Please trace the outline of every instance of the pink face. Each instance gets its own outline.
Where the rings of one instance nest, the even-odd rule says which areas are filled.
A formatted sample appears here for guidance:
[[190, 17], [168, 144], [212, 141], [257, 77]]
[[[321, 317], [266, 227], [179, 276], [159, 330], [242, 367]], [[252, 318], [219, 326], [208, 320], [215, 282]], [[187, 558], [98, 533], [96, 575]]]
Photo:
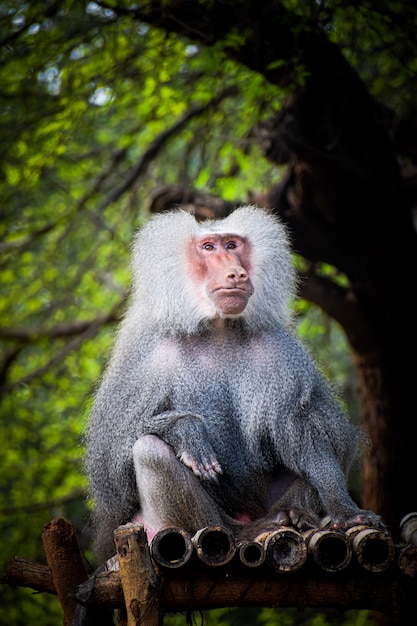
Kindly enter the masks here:
[[250, 257], [250, 243], [244, 238], [231, 234], [208, 234], [197, 237], [191, 242], [190, 255], [190, 271], [193, 278], [199, 285], [203, 284], [208, 295], [212, 301], [220, 317], [236, 316], [243, 312], [251, 295], [255, 292], [249, 276], [251, 268]]

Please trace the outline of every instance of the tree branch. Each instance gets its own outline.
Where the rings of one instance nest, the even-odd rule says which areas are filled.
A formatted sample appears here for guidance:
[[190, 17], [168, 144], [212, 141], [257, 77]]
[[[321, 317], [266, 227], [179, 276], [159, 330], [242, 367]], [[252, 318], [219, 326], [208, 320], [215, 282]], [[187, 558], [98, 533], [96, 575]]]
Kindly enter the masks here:
[[169, 128], [156, 137], [137, 164], [128, 173], [124, 182], [107, 196], [97, 207], [100, 212], [108, 206], [119, 199], [126, 191], [128, 191], [137, 180], [146, 170], [149, 164], [161, 151], [169, 140], [183, 129], [189, 123], [191, 119], [200, 115], [211, 108], [217, 106], [221, 101], [238, 93], [237, 87], [232, 86], [225, 89], [219, 94], [214, 97], [208, 102], [202, 105], [196, 105], [189, 110]]
[[120, 302], [111, 312], [103, 316], [100, 316], [95, 320], [84, 327], [75, 338], [64, 346], [64, 348], [54, 355], [46, 364], [10, 385], [3, 386], [0, 390], [3, 393], [9, 392], [20, 385], [27, 384], [37, 378], [39, 378], [50, 368], [56, 363], [61, 361], [72, 351], [78, 349], [81, 344], [95, 335], [102, 326], [110, 321], [117, 319], [116, 312], [119, 310]]
[[98, 316], [93, 320], [81, 320], [58, 324], [53, 327], [48, 329], [40, 327], [36, 328], [6, 327], [0, 327], [0, 338], [16, 340], [22, 343], [32, 343], [45, 338], [55, 339], [60, 338], [80, 335], [92, 327], [98, 328], [119, 319], [121, 304], [126, 298], [126, 293], [112, 310], [107, 313]]
[[49, 510], [58, 506], [71, 503], [81, 499], [85, 499], [85, 492], [81, 489], [75, 489], [73, 492], [66, 496], [43, 502], [33, 503], [17, 506], [6, 507], [0, 509], [0, 515], [10, 516], [23, 513], [28, 515], [42, 511]]
[[353, 348], [366, 345], [370, 334], [366, 316], [361, 312], [355, 292], [352, 289], [341, 286], [328, 277], [320, 276], [313, 272], [299, 272], [300, 279], [299, 292], [299, 296], [318, 306], [330, 317], [340, 324], [346, 333], [350, 343]]

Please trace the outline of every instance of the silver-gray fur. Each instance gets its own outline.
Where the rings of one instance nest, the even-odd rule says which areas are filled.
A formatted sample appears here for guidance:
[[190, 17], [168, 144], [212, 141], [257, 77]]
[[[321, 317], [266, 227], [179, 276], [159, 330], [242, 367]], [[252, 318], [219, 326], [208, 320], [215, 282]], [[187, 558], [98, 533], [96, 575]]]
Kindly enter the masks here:
[[[135, 237], [132, 259], [133, 289], [130, 304], [117, 335], [111, 358], [96, 393], [87, 435], [86, 468], [94, 513], [97, 558], [104, 559], [114, 554], [113, 529], [136, 518], [155, 531], [163, 525], [177, 525], [191, 532], [212, 523], [222, 523], [238, 534], [251, 532], [245, 521], [261, 519], [261, 524], [274, 523], [314, 524], [327, 515], [334, 524], [352, 524], [359, 520], [379, 525], [379, 518], [373, 513], [359, 509], [347, 492], [346, 477], [361, 440], [361, 433], [350, 422], [305, 348], [294, 335], [289, 305], [296, 288], [289, 241], [284, 227], [274, 215], [252, 206], [240, 207], [225, 219], [199, 223], [188, 213], [180, 210], [153, 216]], [[251, 254], [250, 278], [255, 291], [240, 316], [225, 320], [219, 329], [213, 304], [203, 286], [196, 285], [190, 274], [186, 250], [191, 239], [201, 233], [235, 233], [250, 241]]]

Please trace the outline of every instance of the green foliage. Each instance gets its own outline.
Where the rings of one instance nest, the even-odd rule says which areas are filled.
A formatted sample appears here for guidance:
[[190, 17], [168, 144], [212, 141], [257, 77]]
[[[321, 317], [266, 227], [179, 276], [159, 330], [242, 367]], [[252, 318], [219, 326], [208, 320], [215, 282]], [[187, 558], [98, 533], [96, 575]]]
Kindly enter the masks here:
[[308, 609], [300, 610], [296, 609], [244, 608], [223, 608], [189, 615], [167, 614], [164, 618], [164, 626], [283, 626], [372, 626], [373, 623], [368, 611], [347, 611], [345, 615], [339, 611], [329, 610], [319, 612]]

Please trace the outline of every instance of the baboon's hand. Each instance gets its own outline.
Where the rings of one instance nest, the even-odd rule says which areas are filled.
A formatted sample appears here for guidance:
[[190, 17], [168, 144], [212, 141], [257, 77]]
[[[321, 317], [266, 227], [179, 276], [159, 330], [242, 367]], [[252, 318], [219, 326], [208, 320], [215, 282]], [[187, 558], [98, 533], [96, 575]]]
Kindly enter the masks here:
[[203, 445], [194, 446], [193, 451], [189, 449], [182, 451], [179, 457], [182, 463], [191, 469], [197, 477], [203, 480], [211, 480], [218, 481], [218, 474], [222, 474], [222, 469], [210, 444], [207, 443]]
[[173, 448], [177, 457], [186, 466], [192, 470], [195, 475], [202, 480], [218, 481], [218, 477], [223, 471], [212, 446], [210, 442], [209, 434], [201, 416], [190, 414], [185, 414], [175, 421], [171, 426], [164, 434], [163, 437]]

